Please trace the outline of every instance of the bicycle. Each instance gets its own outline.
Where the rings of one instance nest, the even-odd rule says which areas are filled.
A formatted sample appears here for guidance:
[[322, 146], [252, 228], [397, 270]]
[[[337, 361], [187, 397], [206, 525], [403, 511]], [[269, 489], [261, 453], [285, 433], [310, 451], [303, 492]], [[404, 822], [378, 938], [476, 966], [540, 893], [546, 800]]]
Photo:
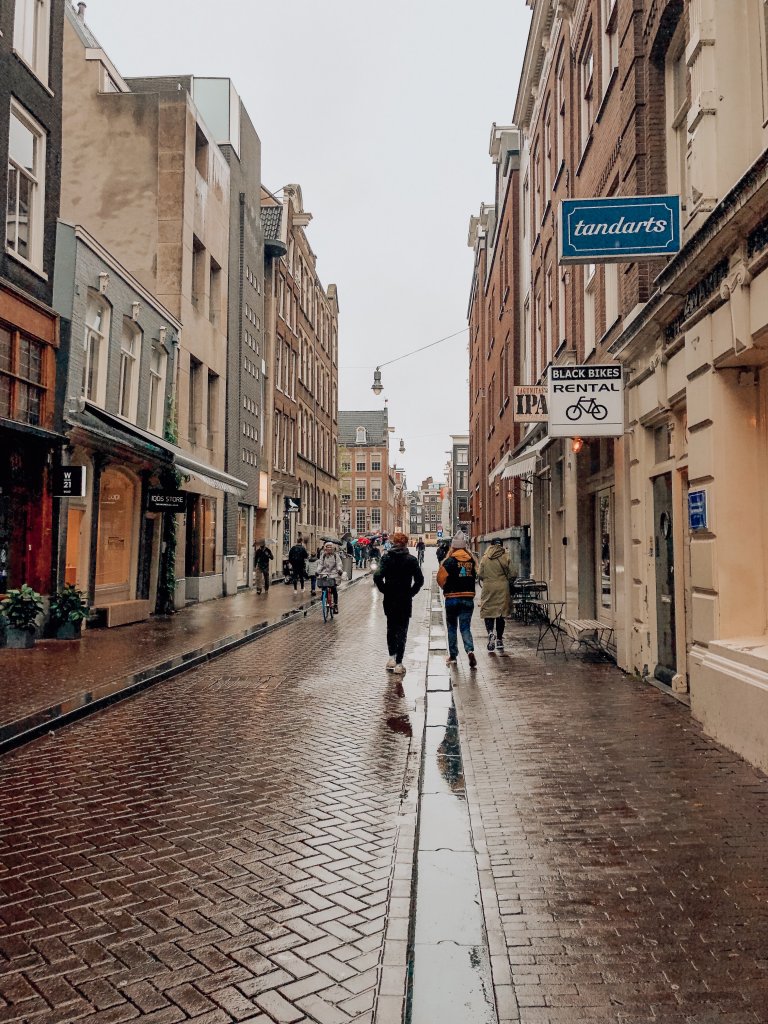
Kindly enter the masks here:
[[423, 565], [424, 561], [424, 551], [422, 550], [418, 550], [417, 554], [417, 558], [418, 564], [419, 566]]
[[321, 591], [321, 605], [324, 624], [330, 618], [332, 619], [337, 612], [336, 604], [336, 600], [332, 593], [329, 596], [329, 591], [333, 591], [337, 585], [335, 582], [328, 577], [322, 577], [318, 581]]
[[583, 413], [591, 416], [595, 419], [601, 421], [607, 416], [608, 410], [606, 406], [602, 405], [593, 397], [581, 397], [572, 405], [567, 407], [565, 411], [567, 418], [571, 421], [575, 421], [580, 420]]

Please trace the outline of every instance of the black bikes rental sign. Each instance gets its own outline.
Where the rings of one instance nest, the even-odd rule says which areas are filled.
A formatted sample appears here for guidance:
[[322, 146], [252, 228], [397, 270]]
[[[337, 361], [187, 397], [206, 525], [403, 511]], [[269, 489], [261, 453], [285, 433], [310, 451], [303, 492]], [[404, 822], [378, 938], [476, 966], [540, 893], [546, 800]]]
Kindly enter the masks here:
[[624, 400], [622, 367], [618, 365], [555, 366], [550, 369], [549, 388], [549, 436], [556, 437], [621, 436], [624, 432]]

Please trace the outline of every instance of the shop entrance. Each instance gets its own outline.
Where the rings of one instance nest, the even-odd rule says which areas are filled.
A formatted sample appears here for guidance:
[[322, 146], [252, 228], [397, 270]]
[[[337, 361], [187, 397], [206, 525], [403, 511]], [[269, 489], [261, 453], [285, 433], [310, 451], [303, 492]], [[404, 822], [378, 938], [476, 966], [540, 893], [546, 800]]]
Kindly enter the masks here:
[[237, 587], [248, 587], [249, 559], [249, 531], [248, 527], [249, 513], [248, 507], [240, 505], [238, 509], [237, 555]]
[[131, 580], [133, 564], [134, 524], [136, 489], [134, 481], [121, 470], [109, 467], [102, 474], [100, 491], [96, 570], [96, 600], [101, 606], [131, 599]]
[[657, 679], [670, 685], [677, 670], [675, 607], [675, 579], [672, 474], [667, 472], [655, 478], [653, 482], [654, 512], [654, 544], [658, 661], [654, 674]]
[[614, 552], [613, 510], [613, 488], [607, 488], [597, 492], [594, 497], [595, 505], [594, 515], [595, 529], [595, 567], [594, 571], [595, 587], [595, 607], [597, 620], [613, 628], [614, 620], [613, 594], [614, 588], [613, 578]]

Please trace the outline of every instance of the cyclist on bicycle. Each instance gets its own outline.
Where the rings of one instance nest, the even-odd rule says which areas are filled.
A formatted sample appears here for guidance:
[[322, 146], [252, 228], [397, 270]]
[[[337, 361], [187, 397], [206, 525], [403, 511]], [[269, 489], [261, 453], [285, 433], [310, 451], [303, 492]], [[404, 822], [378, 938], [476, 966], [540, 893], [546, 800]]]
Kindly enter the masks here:
[[336, 551], [333, 544], [329, 542], [325, 544], [318, 562], [317, 575], [318, 586], [328, 589], [328, 600], [333, 603], [337, 614], [339, 610], [338, 597], [338, 583], [343, 574], [343, 564], [340, 556]]
[[424, 540], [420, 537], [418, 541], [416, 546], [417, 552], [417, 556], [418, 564], [422, 565], [424, 561], [425, 553], [426, 546]]

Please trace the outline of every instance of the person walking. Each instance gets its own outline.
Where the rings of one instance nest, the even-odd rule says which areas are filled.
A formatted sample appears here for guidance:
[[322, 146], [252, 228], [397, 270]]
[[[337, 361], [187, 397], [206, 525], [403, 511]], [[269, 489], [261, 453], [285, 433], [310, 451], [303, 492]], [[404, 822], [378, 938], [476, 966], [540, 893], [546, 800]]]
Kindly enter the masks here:
[[387, 642], [389, 657], [385, 669], [399, 675], [404, 675], [406, 670], [403, 662], [413, 598], [424, 585], [424, 577], [417, 560], [408, 550], [408, 537], [403, 533], [397, 532], [392, 535], [392, 546], [383, 556], [374, 576], [374, 582], [378, 590], [384, 595], [383, 608], [387, 622]]
[[444, 540], [440, 540], [436, 548], [436, 555], [439, 566], [446, 556], [450, 546], [450, 542], [446, 539]]
[[314, 595], [316, 591], [320, 552], [318, 550], [308, 556], [306, 563], [306, 573], [311, 585], [311, 594]]
[[458, 657], [457, 626], [460, 631], [470, 667], [475, 668], [477, 663], [474, 651], [474, 642], [471, 630], [471, 623], [474, 607], [478, 566], [474, 556], [468, 550], [468, 540], [465, 534], [460, 531], [454, 536], [450, 547], [440, 566], [437, 576], [437, 582], [443, 591], [447, 626], [449, 655], [445, 662], [450, 666], [455, 665]]
[[480, 604], [480, 614], [484, 618], [486, 630], [488, 634], [487, 647], [488, 652], [503, 652], [504, 648], [503, 638], [505, 626], [505, 617], [509, 615], [510, 605], [509, 581], [512, 577], [511, 563], [500, 539], [494, 539], [480, 561], [477, 578], [482, 582], [482, 594]]
[[300, 538], [290, 549], [288, 555], [288, 561], [290, 565], [294, 591], [296, 592], [298, 583], [300, 582], [302, 591], [305, 589], [305, 581], [307, 578], [306, 567], [306, 563], [308, 556], [308, 552]]
[[258, 543], [257, 547], [254, 553], [254, 567], [256, 571], [257, 594], [261, 594], [263, 588], [264, 594], [268, 593], [270, 582], [270, 561], [273, 560], [273, 554], [263, 538]]

